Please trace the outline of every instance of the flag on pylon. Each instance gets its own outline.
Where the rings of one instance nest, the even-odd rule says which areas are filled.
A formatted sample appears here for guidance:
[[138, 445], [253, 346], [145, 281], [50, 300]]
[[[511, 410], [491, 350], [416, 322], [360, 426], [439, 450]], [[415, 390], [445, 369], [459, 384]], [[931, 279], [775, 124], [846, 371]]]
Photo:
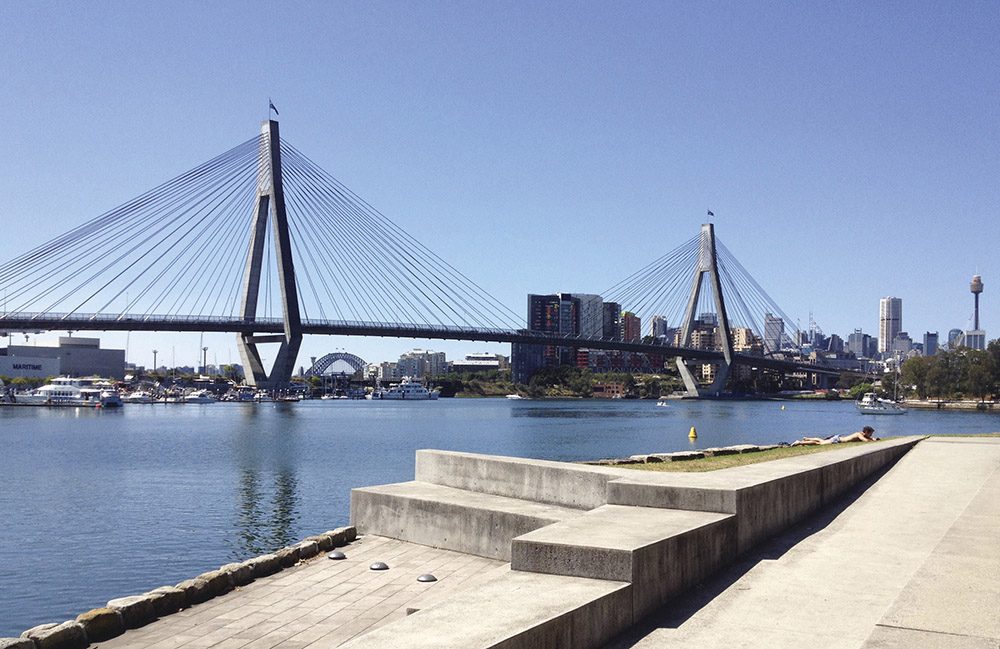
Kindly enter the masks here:
[[280, 114], [276, 108], [271, 100], [269, 98], [269, 109], [274, 111], [276, 115], [280, 115]]

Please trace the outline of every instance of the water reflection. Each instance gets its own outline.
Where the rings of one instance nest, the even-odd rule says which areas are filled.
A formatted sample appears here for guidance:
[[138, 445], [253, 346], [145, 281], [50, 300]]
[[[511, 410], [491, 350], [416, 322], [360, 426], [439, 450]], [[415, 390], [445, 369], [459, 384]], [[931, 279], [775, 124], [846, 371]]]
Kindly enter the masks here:
[[237, 460], [239, 480], [236, 486], [234, 533], [227, 542], [232, 546], [231, 558], [241, 560], [277, 550], [293, 542], [295, 525], [299, 517], [299, 483], [295, 473], [297, 434], [291, 426], [274, 426], [275, 419], [263, 416], [252, 406], [244, 410], [232, 433], [234, 456]]

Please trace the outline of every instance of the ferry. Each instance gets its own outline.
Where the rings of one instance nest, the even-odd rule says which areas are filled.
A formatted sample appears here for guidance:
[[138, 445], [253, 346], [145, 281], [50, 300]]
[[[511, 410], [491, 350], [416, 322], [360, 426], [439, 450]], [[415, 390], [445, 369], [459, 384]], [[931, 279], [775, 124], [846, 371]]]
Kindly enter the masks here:
[[403, 377], [402, 381], [397, 385], [387, 390], [378, 389], [371, 393], [371, 399], [378, 400], [435, 400], [439, 398], [440, 390], [428, 390], [419, 378]]
[[120, 407], [124, 404], [118, 392], [111, 383], [104, 379], [93, 377], [84, 378], [58, 377], [48, 384], [26, 393], [14, 395], [14, 402], [25, 405], [88, 406], [111, 408]]

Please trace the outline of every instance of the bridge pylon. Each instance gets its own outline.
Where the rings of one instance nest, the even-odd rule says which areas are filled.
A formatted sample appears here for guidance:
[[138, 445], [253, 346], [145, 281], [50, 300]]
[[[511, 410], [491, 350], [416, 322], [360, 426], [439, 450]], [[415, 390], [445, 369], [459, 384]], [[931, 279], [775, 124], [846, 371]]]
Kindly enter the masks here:
[[[280, 289], [284, 326], [283, 334], [261, 336], [253, 333], [239, 333], [237, 341], [247, 382], [252, 385], [273, 391], [288, 387], [302, 339], [302, 327], [295, 279], [293, 259], [283, 191], [278, 123], [272, 119], [262, 123], [258, 167], [257, 190], [250, 243], [244, 274], [241, 310], [241, 317], [246, 321], [256, 320], [262, 266], [268, 223], [270, 213]], [[281, 343], [269, 374], [264, 367], [257, 347], [257, 343]]]
[[[692, 287], [682, 327], [680, 347], [690, 347], [704, 275], [709, 274], [718, 320], [717, 329], [724, 359], [715, 363], [718, 369], [712, 384], [707, 388], [700, 387], [689, 366], [682, 357], [677, 357], [676, 364], [686, 388], [688, 396], [718, 396], [723, 390], [730, 375], [733, 355], [732, 333], [730, 329], [719, 275], [716, 251], [716, 244], [713, 224], [709, 223], [702, 225], [698, 259], [694, 274]], [[699, 365], [705, 365], [705, 360], [689, 362]]]

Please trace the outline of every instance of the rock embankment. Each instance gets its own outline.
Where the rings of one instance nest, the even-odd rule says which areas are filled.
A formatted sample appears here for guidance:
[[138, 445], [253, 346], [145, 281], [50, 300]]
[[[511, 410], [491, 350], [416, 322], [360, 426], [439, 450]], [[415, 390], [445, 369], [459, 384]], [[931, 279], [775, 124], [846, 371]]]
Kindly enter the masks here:
[[584, 462], [584, 464], [608, 466], [648, 463], [676, 462], [699, 459], [708, 457], [760, 452], [778, 448], [782, 445], [755, 445], [746, 444], [726, 447], [710, 448], [694, 451], [685, 451], [670, 453], [641, 454], [619, 459], [611, 458], [588, 462]]

